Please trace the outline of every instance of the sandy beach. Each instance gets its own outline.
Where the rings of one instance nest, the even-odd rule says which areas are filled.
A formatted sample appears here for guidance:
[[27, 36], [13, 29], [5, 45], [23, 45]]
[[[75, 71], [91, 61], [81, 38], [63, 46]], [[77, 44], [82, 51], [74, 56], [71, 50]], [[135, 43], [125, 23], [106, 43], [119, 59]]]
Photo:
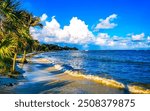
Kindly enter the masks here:
[[61, 72], [62, 71], [58, 72], [60, 71], [54, 68], [56, 67], [53, 67], [46, 69], [51, 72], [56, 72], [57, 74], [55, 76], [56, 82], [68, 81], [66, 82], [68, 83], [59, 89], [61, 92], [62, 93], [68, 93], [72, 94], [76, 93], [74, 94], [79, 93], [92, 94], [97, 93], [95, 94], [108, 93], [124, 93], [124, 91], [119, 89], [108, 87], [105, 86], [98, 83], [94, 82], [90, 80], [84, 79], [85, 78], [74, 77], [65, 73]]
[[85, 75], [77, 71], [65, 70], [60, 66], [62, 65], [55, 64], [50, 60], [46, 58], [41, 57], [37, 54], [30, 54], [32, 55], [31, 57], [29, 53], [27, 59], [28, 63], [24, 64], [18, 63], [18, 69], [22, 74], [19, 75], [15, 77], [17, 78], [10, 78], [5, 76], [1, 76], [0, 79], [0, 86], [1, 88], [0, 93], [9, 94], [60, 94], [127, 94], [131, 93], [142, 94], [149, 94], [150, 90], [148, 89], [144, 89], [141, 87], [134, 85], [130, 85], [126, 86], [123, 84], [117, 81], [100, 77], [96, 76], [89, 75]]
[[84, 78], [74, 77], [66, 73], [62, 70], [58, 70], [51, 62], [51, 61], [44, 58], [31, 58], [33, 59], [28, 59], [29, 63], [25, 64], [24, 63], [23, 69], [24, 71], [23, 76], [26, 78], [17, 81], [15, 85], [10, 87], [4, 87], [0, 88], [3, 89], [0, 93], [5, 93], [30, 94], [37, 94], [41, 93], [52, 94], [113, 94], [128, 93], [126, 90], [122, 89], [115, 88], [106, 86], [101, 84]]

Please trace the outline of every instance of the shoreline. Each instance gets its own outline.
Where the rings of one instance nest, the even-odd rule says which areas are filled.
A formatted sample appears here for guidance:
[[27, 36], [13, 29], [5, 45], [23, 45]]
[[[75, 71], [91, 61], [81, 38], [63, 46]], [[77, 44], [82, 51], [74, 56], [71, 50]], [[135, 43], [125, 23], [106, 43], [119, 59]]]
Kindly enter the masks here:
[[[43, 69], [40, 71], [44, 71], [45, 75], [44, 76], [46, 77], [40, 76], [42, 77], [37, 79], [41, 79], [44, 83], [46, 79], [46, 84], [48, 84], [48, 86], [55, 83], [55, 84], [60, 83], [62, 82], [60, 81], [64, 81], [62, 87], [54, 91], [60, 90], [61, 94], [69, 93], [72, 94], [85, 93], [94, 94], [124, 94], [128, 93], [141, 94], [150, 94], [150, 90], [144, 89], [136, 86], [127, 86], [128, 89], [126, 89], [124, 85], [118, 82], [110, 80], [104, 79], [105, 78], [96, 77], [89, 75], [84, 75], [77, 72], [67, 71], [63, 71], [61, 67], [62, 66], [60, 66], [56, 64], [54, 65], [53, 63], [53, 66], [44, 67], [42, 66]], [[28, 63], [24, 65], [26, 65], [30, 67], [30, 65], [34, 64], [38, 66], [40, 64], [45, 65], [52, 64], [52, 61], [49, 60], [45, 58], [34, 58], [34, 56], [40, 54], [41, 52], [39, 53], [34, 53], [28, 54], [28, 55], [27, 59]], [[12, 86], [17, 87], [19, 83], [19, 80], [16, 79], [17, 83], [10, 84], [10, 86]], [[25, 72], [27, 75], [22, 74], [23, 76], [27, 76], [26, 78], [28, 78], [28, 71], [26, 69]], [[41, 93], [53, 93], [53, 91], [48, 91], [50, 92], [44, 91]], [[54, 81], [50, 84], [49, 85], [49, 81], [53, 80], [51, 81]], [[46, 76], [50, 73], [50, 77]], [[38, 73], [39, 72], [33, 71], [34, 73]], [[121, 86], [116, 86], [116, 84], [119, 85]], [[114, 83], [115, 85], [112, 84]], [[42, 89], [37, 89], [40, 90]], [[50, 88], [49, 90], [51, 90]], [[46, 78], [47, 77], [49, 78]], [[36, 81], [36, 78], [35, 79]], [[34, 84], [34, 81], [33, 82]], [[6, 86], [7, 88], [7, 85]]]

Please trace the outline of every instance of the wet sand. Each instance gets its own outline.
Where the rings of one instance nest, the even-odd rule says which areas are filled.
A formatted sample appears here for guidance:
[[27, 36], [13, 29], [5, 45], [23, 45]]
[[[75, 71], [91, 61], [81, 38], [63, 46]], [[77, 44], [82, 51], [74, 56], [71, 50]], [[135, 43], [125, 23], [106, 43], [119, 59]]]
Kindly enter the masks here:
[[32, 58], [34, 59], [30, 59], [30, 61], [28, 64], [24, 64], [23, 69], [26, 72], [22, 75], [25, 77], [23, 80], [21, 80], [15, 85], [11, 87], [2, 87], [0, 93], [6, 93], [25, 94], [44, 94], [42, 93], [51, 94], [122, 94], [127, 93], [129, 92], [124, 89], [119, 89], [111, 87], [106, 86], [87, 79], [76, 77], [74, 77], [65, 73], [64, 71], [60, 69], [61, 70], [56, 69], [53, 64], [49, 63], [52, 61], [41, 58]]
[[[56, 77], [55, 79], [59, 82], [64, 81], [68, 81], [69, 83], [59, 89], [62, 92], [60, 93], [65, 93], [63, 94], [68, 93], [72, 94], [76, 93], [75, 94], [79, 93], [80, 95], [80, 93], [83, 94], [83, 93], [88, 94], [98, 94], [113, 93], [124, 93], [124, 90], [114, 88], [110, 87], [107, 87], [98, 83], [82, 78], [76, 77], [71, 76], [65, 73], [59, 73], [59, 74], [54, 77]], [[47, 70], [52, 71], [56, 71], [57, 73], [57, 70], [53, 67], [54, 68], [50, 68]]]

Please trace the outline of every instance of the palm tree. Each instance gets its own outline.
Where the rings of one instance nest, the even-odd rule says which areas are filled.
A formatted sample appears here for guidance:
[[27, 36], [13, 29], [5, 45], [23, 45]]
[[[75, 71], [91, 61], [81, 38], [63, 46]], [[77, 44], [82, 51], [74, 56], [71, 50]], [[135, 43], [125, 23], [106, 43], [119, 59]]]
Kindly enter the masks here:
[[13, 59], [12, 72], [15, 72], [15, 68], [17, 55], [19, 51], [24, 52], [22, 60], [23, 64], [24, 63], [26, 56], [26, 50], [33, 46], [34, 42], [32, 37], [30, 34], [30, 27], [38, 26], [42, 27], [42, 24], [40, 24], [40, 20], [38, 17], [34, 17], [31, 13], [28, 12], [23, 10], [19, 10], [19, 8], [18, 8], [20, 3], [15, 1], [16, 0], [0, 0], [0, 61], [3, 61], [1, 62], [0, 63], [0, 69], [6, 61], [5, 61], [6, 59], [10, 61], [9, 64], [11, 61], [10, 57], [14, 56]]
[[32, 36], [30, 34], [30, 27], [33, 27], [38, 26], [42, 28], [43, 26], [40, 22], [40, 18], [36, 17], [35, 17], [30, 13], [26, 11], [21, 11], [21, 16], [20, 16], [22, 20], [25, 27], [23, 28], [26, 30], [25, 37], [28, 42], [28, 44], [24, 49], [24, 53], [22, 58], [22, 62], [23, 64], [26, 58], [26, 50], [29, 49], [30, 46], [30, 48], [33, 47], [34, 42]]
[[[8, 53], [9, 50], [9, 56], [10, 58], [13, 54], [14, 55], [13, 64], [12, 72], [14, 72], [15, 68], [15, 62], [17, 55], [17, 47], [19, 43], [18, 32], [17, 27], [18, 21], [18, 17], [17, 19], [16, 13], [18, 10], [19, 2], [17, 2], [14, 0], [1, 0], [0, 3], [0, 23], [1, 39], [1, 49], [3, 56], [6, 56]], [[9, 45], [7, 45], [7, 42], [10, 43], [6, 40], [8, 39], [9, 41], [15, 41], [15, 43], [14, 47], [11, 47], [11, 51], [10, 48], [4, 47]], [[11, 42], [9, 46], [13, 45]], [[13, 52], [12, 49], [13, 48]], [[10, 39], [11, 37], [11, 40]]]
[[11, 57], [13, 53], [16, 46], [16, 44], [15, 40], [14, 40], [9, 37], [7, 38], [3, 38], [0, 42], [0, 68], [4, 70], [2, 71], [10, 70], [7, 68], [11, 67], [11, 61], [12, 61], [10, 57]]
[[[12, 72], [15, 72], [15, 68], [16, 60], [19, 47], [20, 48], [24, 47], [27, 43], [25, 39], [22, 35], [23, 33], [23, 28], [24, 30], [23, 25], [21, 19], [18, 18], [19, 11], [18, 10], [19, 2], [17, 2], [14, 0], [1, 0], [0, 3], [0, 33], [1, 31], [0, 35], [0, 39], [1, 45], [0, 43], [1, 49], [1, 59], [4, 59], [5, 56], [9, 54], [9, 56], [10, 58], [13, 54], [14, 56], [13, 63]], [[15, 42], [15, 43], [14, 47], [11, 47], [11, 49], [6, 47], [4, 46], [8, 46], [7, 43], [8, 42], [9, 43], [7, 40], [7, 39], [11, 41], [16, 41]], [[13, 44], [11, 43], [10, 43], [10, 46]], [[9, 36], [9, 37], [7, 36], [8, 34]], [[5, 41], [6, 41], [7, 41], [6, 43]], [[13, 48], [13, 52], [12, 49]], [[11, 40], [10, 39], [11, 37]]]

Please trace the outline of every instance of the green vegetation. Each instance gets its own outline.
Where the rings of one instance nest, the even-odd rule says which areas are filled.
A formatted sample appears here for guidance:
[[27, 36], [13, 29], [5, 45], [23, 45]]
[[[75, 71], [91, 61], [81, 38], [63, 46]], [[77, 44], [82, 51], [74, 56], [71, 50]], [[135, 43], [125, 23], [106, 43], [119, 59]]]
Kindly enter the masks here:
[[39, 51], [51, 51], [64, 50], [79, 50], [75, 47], [72, 48], [67, 46], [63, 47], [57, 45], [51, 44], [44, 44], [37, 46], [36, 50]]
[[23, 63], [25, 62], [26, 58], [26, 53], [31, 52], [43, 51], [60, 50], [77, 50], [76, 48], [62, 47], [55, 45], [49, 44], [51, 45], [45, 44], [40, 45], [40, 44], [37, 40], [33, 40], [32, 36], [30, 34], [30, 27], [40, 26], [38, 27], [42, 28], [43, 25], [40, 22], [40, 18], [34, 16], [29, 12], [20, 8], [20, 4], [18, 1], [14, 0], [0, 0], [0, 73], [5, 73], [10, 72], [13, 74], [17, 73], [16, 70], [16, 63], [17, 55], [19, 54], [23, 54], [21, 61]]
[[40, 19], [37, 17], [35, 17], [30, 13], [24, 10], [20, 9], [20, 3], [14, 0], [0, 0], [0, 72], [10, 72], [15, 73], [16, 60], [18, 53], [24, 53], [24, 55], [22, 59], [22, 62], [24, 62], [26, 56], [26, 52], [29, 48], [34, 47], [35, 47], [35, 42], [31, 36], [30, 33], [30, 27], [38, 26], [42, 27], [42, 24], [40, 24]]

